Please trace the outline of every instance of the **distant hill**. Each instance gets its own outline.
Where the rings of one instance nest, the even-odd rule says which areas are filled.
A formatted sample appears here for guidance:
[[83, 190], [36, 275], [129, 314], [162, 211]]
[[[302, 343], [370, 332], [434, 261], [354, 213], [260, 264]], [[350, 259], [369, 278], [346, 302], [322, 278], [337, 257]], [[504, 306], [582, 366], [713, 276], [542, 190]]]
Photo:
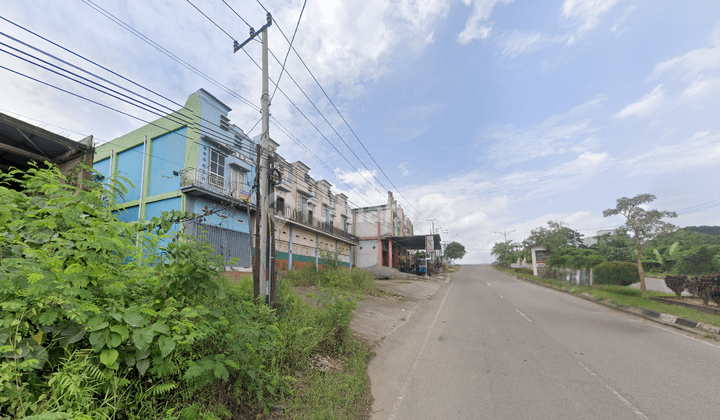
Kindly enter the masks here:
[[682, 228], [682, 230], [693, 232], [697, 232], [713, 236], [720, 236], [720, 226], [690, 226]]

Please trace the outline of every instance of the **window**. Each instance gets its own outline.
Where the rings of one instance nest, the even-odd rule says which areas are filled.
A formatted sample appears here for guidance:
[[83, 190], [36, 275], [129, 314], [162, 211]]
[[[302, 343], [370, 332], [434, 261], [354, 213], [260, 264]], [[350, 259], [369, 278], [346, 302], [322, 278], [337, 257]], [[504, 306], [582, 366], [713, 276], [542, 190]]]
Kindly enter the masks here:
[[213, 149], [211, 149], [210, 158], [210, 172], [209, 181], [210, 185], [222, 188], [224, 185], [225, 156]]

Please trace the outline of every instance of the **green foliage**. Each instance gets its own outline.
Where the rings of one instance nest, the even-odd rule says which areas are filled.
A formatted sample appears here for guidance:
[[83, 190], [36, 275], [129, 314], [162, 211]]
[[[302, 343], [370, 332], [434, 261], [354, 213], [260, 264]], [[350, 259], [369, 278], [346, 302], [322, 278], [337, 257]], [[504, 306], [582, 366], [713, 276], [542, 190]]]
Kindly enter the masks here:
[[517, 273], [520, 273], [528, 275], [533, 275], [533, 270], [528, 268], [516, 268], [513, 270]]
[[502, 242], [495, 243], [492, 249], [491, 254], [495, 256], [497, 264], [503, 267], [510, 267], [511, 264], [515, 263], [517, 259], [521, 257], [520, 249], [521, 245], [516, 243], [512, 243], [512, 241], [508, 241]]
[[564, 248], [551, 255], [548, 259], [547, 263], [549, 267], [556, 268], [568, 268], [578, 270], [589, 269], [597, 265], [606, 261], [604, 257], [595, 249]]
[[582, 243], [581, 239], [583, 235], [578, 232], [567, 227], [563, 222], [557, 221], [548, 221], [548, 228], [541, 227], [531, 230], [530, 236], [524, 240], [522, 244], [525, 249], [529, 251], [532, 247], [539, 246], [545, 246], [552, 254], [561, 249], [570, 247], [573, 248], [580, 246]]
[[[115, 217], [115, 198], [123, 189], [117, 182], [104, 186], [88, 182], [78, 186], [69, 185], [57, 169], [30, 169], [26, 174], [16, 171], [0, 174], [0, 208], [11, 210], [13, 217], [0, 224], [0, 380], [0, 416], [19, 418], [33, 414], [72, 418], [163, 418], [163, 406], [177, 406], [206, 387], [235, 380], [237, 395], [263, 410], [287, 388], [271, 362], [282, 338], [271, 310], [254, 306], [249, 295], [226, 292], [217, 275], [222, 263], [208, 245], [178, 233], [170, 234], [174, 223], [192, 216], [183, 212], [168, 212], [147, 222], [122, 223]], [[14, 189], [6, 188], [12, 181]]]
[[306, 267], [302, 269], [290, 271], [284, 274], [283, 281], [293, 286], [307, 286], [328, 287], [355, 292], [364, 292], [375, 293], [376, 289], [373, 275], [366, 271], [356, 268], [349, 269], [345, 268], [325, 268], [317, 273], [313, 267]]
[[718, 258], [720, 257], [720, 246], [712, 246], [704, 245], [687, 250], [681, 253], [675, 266], [674, 271], [680, 274], [695, 275], [708, 274], [720, 272], [720, 262]]
[[451, 260], [462, 259], [466, 253], [465, 247], [461, 244], [455, 241], [448, 244], [445, 250], [445, 254], [447, 258]]
[[320, 255], [322, 267], [324, 269], [337, 269], [341, 267], [341, 263], [338, 252], [320, 249]]
[[626, 230], [622, 229], [617, 229], [611, 234], [602, 236], [599, 238], [597, 243], [593, 248], [608, 261], [622, 261], [629, 262], [636, 261], [633, 252], [635, 248], [635, 244], [632, 238], [628, 235]]
[[616, 261], [610, 261], [599, 264], [593, 268], [594, 278], [594, 284], [615, 285], [626, 286], [634, 283], [639, 280], [637, 265], [633, 263]]

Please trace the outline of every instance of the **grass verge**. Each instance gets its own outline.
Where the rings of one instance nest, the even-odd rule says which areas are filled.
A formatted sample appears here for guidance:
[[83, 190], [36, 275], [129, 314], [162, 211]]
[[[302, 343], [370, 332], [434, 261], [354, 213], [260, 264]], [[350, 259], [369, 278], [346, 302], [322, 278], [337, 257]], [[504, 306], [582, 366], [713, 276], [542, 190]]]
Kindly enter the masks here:
[[283, 277], [283, 282], [295, 287], [307, 286], [328, 287], [339, 290], [361, 293], [367, 293], [376, 294], [377, 291], [374, 280], [374, 276], [369, 272], [356, 268], [324, 268], [318, 272], [312, 267], [306, 267], [300, 270], [288, 271]]
[[652, 300], [648, 296], [675, 296], [672, 294], [649, 291], [647, 296], [642, 296], [640, 290], [624, 286], [601, 285], [589, 286], [578, 286], [573, 284], [516, 272], [512, 269], [508, 269], [500, 267], [494, 267], [498, 270], [530, 280], [549, 285], [560, 290], [576, 294], [585, 292], [593, 295], [596, 299], [608, 301], [618, 305], [623, 305], [660, 312], [720, 327], [720, 316], [706, 313], [690, 308], [666, 304]]

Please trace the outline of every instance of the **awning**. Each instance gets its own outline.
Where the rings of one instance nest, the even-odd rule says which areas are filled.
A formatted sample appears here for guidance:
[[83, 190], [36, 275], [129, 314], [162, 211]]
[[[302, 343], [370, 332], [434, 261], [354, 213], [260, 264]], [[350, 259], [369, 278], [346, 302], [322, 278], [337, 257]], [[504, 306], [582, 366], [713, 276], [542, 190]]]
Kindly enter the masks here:
[[12, 167], [27, 169], [29, 161], [47, 161], [57, 164], [65, 163], [92, 149], [92, 135], [81, 142], [77, 142], [10, 116], [0, 113], [0, 168], [5, 169]]
[[[388, 239], [392, 240], [394, 245], [396, 244], [406, 249], [415, 250], [425, 250], [425, 238], [430, 235], [414, 235], [412, 236], [396, 236], [385, 238], [383, 239]], [[441, 250], [441, 238], [439, 234], [433, 235], [434, 243], [434, 247], [436, 251]]]

